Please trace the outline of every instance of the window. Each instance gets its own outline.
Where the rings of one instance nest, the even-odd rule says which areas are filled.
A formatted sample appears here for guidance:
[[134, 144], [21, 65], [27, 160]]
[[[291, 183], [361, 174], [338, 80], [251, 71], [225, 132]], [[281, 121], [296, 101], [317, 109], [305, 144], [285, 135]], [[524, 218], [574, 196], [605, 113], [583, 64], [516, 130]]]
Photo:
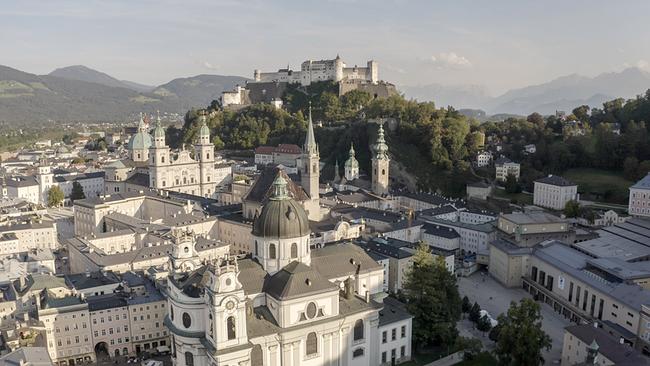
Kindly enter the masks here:
[[299, 257], [298, 256], [298, 250], [296, 242], [291, 244], [290, 253], [292, 259]]
[[364, 339], [364, 325], [363, 320], [360, 319], [355, 322], [354, 329], [353, 334], [354, 332], [353, 339], [355, 341], [356, 341]]
[[182, 322], [185, 328], [190, 328], [191, 324], [191, 318], [189, 314], [187, 313], [183, 313], [182, 318]]
[[387, 341], [387, 333], [388, 332], [384, 331], [382, 333], [382, 343], [386, 343]]
[[400, 358], [406, 357], [405, 356], [405, 346], [401, 346], [400, 351]]
[[174, 315], [173, 306], [170, 306], [170, 318], [173, 322], [174, 318]]
[[382, 352], [381, 358], [381, 362], [384, 363], [388, 362], [387, 361], [386, 352]]
[[306, 312], [306, 316], [310, 319], [314, 318], [316, 316], [317, 312], [317, 307], [315, 303], [314, 302], [310, 302], [307, 307]]
[[401, 329], [401, 338], [405, 338], [406, 336], [406, 326], [402, 326]]
[[391, 331], [391, 339], [392, 341], [396, 340], [396, 328], [393, 328]]
[[306, 354], [307, 356], [317, 354], [318, 351], [317, 336], [315, 332], [312, 332], [307, 335], [306, 344]]
[[269, 247], [269, 258], [272, 259], [276, 259], [276, 249], [275, 244], [270, 244]]
[[194, 366], [194, 362], [193, 355], [191, 352], [185, 352], [185, 364], [188, 366]]
[[236, 338], [235, 317], [231, 316], [227, 318], [227, 334], [228, 340], [232, 340]]
[[259, 254], [259, 249], [258, 242], [259, 241], [255, 240], [255, 252], [254, 252], [257, 257]]
[[353, 358], [362, 357], [364, 354], [364, 349], [362, 348], [358, 348], [353, 351]]

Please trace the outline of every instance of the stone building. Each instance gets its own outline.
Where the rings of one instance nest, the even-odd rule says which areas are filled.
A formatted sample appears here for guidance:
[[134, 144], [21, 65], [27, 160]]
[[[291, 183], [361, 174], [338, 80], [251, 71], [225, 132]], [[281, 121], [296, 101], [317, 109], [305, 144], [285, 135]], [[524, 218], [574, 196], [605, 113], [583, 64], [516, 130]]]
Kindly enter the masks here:
[[379, 81], [378, 70], [378, 65], [376, 61], [368, 61], [366, 67], [348, 67], [338, 55], [335, 59], [314, 61], [312, 60], [307, 60], [302, 63], [300, 71], [291, 70], [288, 66], [284, 69], [280, 69], [276, 72], [261, 72], [259, 69], [254, 71], [254, 82], [284, 82], [292, 84], [299, 84], [307, 86], [314, 82], [323, 81], [330, 81], [339, 82], [344, 80], [348, 81], [357, 80], [375, 84]]
[[[303, 207], [289, 196], [287, 181], [282, 176], [275, 178], [273, 194], [261, 210], [253, 226], [254, 253], [251, 260], [225, 256], [188, 272], [174, 266], [169, 278], [168, 314], [164, 321], [172, 334], [172, 356], [176, 366], [204, 366], [216, 364], [277, 365], [322, 365], [338, 362], [353, 366], [399, 363], [410, 359], [411, 317], [403, 311], [387, 317], [385, 305], [375, 300], [383, 287], [383, 268], [359, 247], [351, 244], [341, 244], [318, 249], [310, 249], [308, 242], [310, 232], [307, 214]], [[381, 340], [383, 334], [395, 341]]]
[[512, 174], [518, 182], [520, 175], [520, 164], [516, 163], [505, 157], [500, 158], [495, 160], [495, 177], [497, 181], [505, 182], [508, 176]]
[[628, 213], [633, 216], [641, 216], [650, 217], [650, 173], [629, 188], [629, 196]]
[[378, 195], [387, 195], [389, 192], [389, 169], [390, 159], [388, 155], [388, 147], [385, 141], [383, 127], [380, 123], [379, 127], [377, 141], [373, 147], [374, 153], [372, 160], [372, 191]]
[[533, 204], [542, 207], [558, 210], [563, 210], [567, 202], [578, 199], [577, 185], [560, 176], [550, 175], [549, 176], [535, 180], [534, 185], [534, 189]]

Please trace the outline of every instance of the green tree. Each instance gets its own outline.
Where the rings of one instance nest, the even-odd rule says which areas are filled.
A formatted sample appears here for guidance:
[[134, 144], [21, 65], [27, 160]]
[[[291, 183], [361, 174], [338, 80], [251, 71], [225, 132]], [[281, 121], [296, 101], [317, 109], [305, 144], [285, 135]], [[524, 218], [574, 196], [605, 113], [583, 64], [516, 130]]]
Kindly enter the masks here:
[[650, 171], [650, 160], [645, 160], [641, 162], [640, 161], [638, 168], [637, 175], [637, 179], [639, 179], [645, 177]]
[[465, 295], [462, 299], [462, 302], [461, 309], [463, 313], [467, 313], [469, 312], [471, 308], [471, 304], [468, 297], [466, 296]]
[[574, 200], [570, 200], [565, 204], [564, 213], [565, 216], [570, 218], [574, 218], [579, 216], [581, 211], [581, 207], [578, 201]]
[[63, 202], [65, 197], [63, 192], [59, 186], [52, 186], [48, 191], [48, 198], [47, 202], [49, 207], [55, 207], [60, 206]]
[[72, 185], [72, 188], [70, 196], [70, 200], [74, 202], [76, 200], [81, 199], [85, 199], [86, 197], [83, 188], [79, 182], [78, 181], [74, 181]]
[[639, 178], [638, 175], [639, 162], [637, 158], [633, 156], [629, 156], [624, 160], [623, 167], [623, 174], [626, 179], [631, 180], [636, 180]]
[[501, 329], [501, 325], [500, 323], [498, 324], [490, 330], [490, 332], [488, 336], [490, 340], [494, 341], [492, 342], [497, 342], [499, 337], [499, 334]]
[[478, 303], [476, 301], [471, 308], [469, 312], [469, 320], [475, 323], [480, 319], [480, 311], [481, 309]]
[[460, 319], [461, 303], [455, 277], [447, 270], [441, 257], [434, 259], [426, 244], [421, 244], [414, 255], [412, 268], [407, 274], [403, 291], [406, 299], [408, 312], [413, 315], [413, 336], [415, 346], [436, 345], [452, 345], [458, 334], [456, 327], [456, 321]]
[[527, 117], [527, 121], [535, 125], [540, 127], [544, 127], [545, 126], [545, 122], [543, 116], [540, 114], [536, 112], [534, 112]]
[[476, 324], [476, 328], [480, 331], [484, 333], [490, 331], [491, 327], [492, 328], [490, 320], [487, 316], [488, 315], [483, 315], [485, 316], [480, 317], [477, 323]]
[[518, 303], [512, 302], [506, 315], [500, 315], [498, 319], [500, 328], [496, 345], [495, 352], [500, 365], [510, 366], [521, 365], [526, 365], [533, 366], [543, 364], [544, 360], [541, 353], [543, 349], [550, 350], [552, 344], [549, 336], [542, 330], [542, 326], [540, 310], [540, 305], [530, 298], [524, 298]]
[[505, 188], [506, 192], [511, 193], [517, 193], [521, 192], [521, 188], [517, 179], [513, 174], [508, 174], [506, 178], [505, 184]]

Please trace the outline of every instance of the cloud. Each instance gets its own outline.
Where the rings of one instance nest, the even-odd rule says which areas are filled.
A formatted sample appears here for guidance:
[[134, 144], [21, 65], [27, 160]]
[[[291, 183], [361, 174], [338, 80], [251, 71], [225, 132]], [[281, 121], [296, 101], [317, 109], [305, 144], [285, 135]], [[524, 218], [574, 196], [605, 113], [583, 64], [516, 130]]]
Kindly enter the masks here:
[[430, 56], [429, 61], [441, 69], [444, 68], [451, 68], [460, 69], [469, 68], [473, 66], [470, 60], [463, 56], [459, 55], [454, 52], [442, 52], [437, 55]]
[[646, 60], [640, 60], [636, 63], [636, 67], [642, 70], [650, 72], [650, 62], [649, 62]]
[[202, 64], [206, 69], [212, 70], [216, 70], [220, 69], [220, 67], [219, 65], [215, 65], [207, 61], [203, 61]]

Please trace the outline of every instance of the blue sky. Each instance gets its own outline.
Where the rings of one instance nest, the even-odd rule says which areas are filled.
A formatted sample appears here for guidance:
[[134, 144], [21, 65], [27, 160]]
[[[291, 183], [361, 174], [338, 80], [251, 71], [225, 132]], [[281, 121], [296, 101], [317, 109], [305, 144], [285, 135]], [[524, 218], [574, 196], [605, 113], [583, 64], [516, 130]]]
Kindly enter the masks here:
[[486, 85], [493, 95], [513, 88], [547, 81], [558, 76], [575, 73], [591, 76], [638, 65], [650, 71], [650, 28], [647, 24], [650, 1], [552, 0], [536, 1], [518, 0], [464, 1], [355, 0], [283, 1], [190, 0], [184, 1], [155, 0], [105, 1], [86, 0], [14, 1], [0, 0], [0, 63], [34, 73], [47, 73], [58, 67], [81, 64], [103, 71], [118, 78], [149, 84], [160, 84], [173, 78], [205, 73], [251, 76], [253, 69], [272, 70], [289, 64], [296, 69], [304, 59], [333, 58], [338, 52], [348, 64], [364, 64], [369, 58], [379, 61], [381, 78], [403, 86], [434, 83]]

